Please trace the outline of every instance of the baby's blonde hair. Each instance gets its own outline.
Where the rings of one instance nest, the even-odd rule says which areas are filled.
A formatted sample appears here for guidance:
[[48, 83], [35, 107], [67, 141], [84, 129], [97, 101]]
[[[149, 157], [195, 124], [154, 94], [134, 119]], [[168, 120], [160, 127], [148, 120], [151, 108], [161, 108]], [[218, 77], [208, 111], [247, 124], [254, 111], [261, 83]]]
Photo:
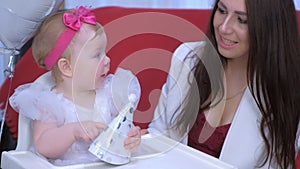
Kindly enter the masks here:
[[[33, 56], [37, 64], [41, 67], [47, 69], [47, 67], [44, 62], [46, 57], [48, 54], [52, 49], [54, 47], [57, 40], [66, 27], [63, 22], [63, 13], [65, 12], [59, 12], [57, 13], [52, 15], [45, 19], [44, 21], [38, 30], [35, 36], [33, 41], [32, 48]], [[58, 67], [56, 62], [52, 69], [52, 76], [55, 82], [57, 83], [62, 81], [61, 72]], [[76, 41], [77, 34], [76, 34], [68, 46], [65, 50], [60, 57], [61, 58], [71, 59], [70, 58], [72, 54], [71, 45], [74, 41]], [[102, 35], [100, 34], [104, 33], [103, 28], [98, 22], [96, 25], [97, 26], [91, 25], [97, 34]]]

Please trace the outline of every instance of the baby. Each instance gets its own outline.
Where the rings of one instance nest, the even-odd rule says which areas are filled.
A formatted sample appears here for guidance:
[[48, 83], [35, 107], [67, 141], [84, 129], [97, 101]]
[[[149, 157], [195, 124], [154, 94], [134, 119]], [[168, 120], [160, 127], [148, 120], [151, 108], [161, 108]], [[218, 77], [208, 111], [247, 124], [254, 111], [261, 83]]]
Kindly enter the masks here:
[[[34, 39], [32, 47], [34, 57], [38, 65], [50, 70], [32, 83], [23, 85], [17, 88], [10, 99], [10, 103], [13, 108], [21, 114], [28, 118], [32, 119], [33, 146], [32, 151], [45, 158], [56, 165], [66, 165], [99, 161], [99, 159], [88, 151], [90, 144], [106, 127], [118, 113], [120, 109], [119, 105], [114, 104], [114, 99], [127, 101], [129, 99], [119, 98], [113, 98], [112, 91], [113, 91], [112, 84], [113, 79], [127, 79], [127, 82], [117, 82], [118, 85], [126, 85], [127, 91], [126, 96], [134, 94], [136, 97], [134, 105], [137, 106], [140, 95], [140, 87], [136, 77], [132, 75], [130, 71], [122, 70], [118, 71], [115, 75], [108, 75], [110, 64], [110, 60], [106, 55], [105, 50], [107, 42], [106, 36], [102, 26], [96, 22], [96, 16], [88, 9], [82, 6], [78, 8], [64, 13], [58, 13], [51, 16], [44, 21], [37, 33]], [[132, 152], [139, 146], [141, 140], [140, 127], [135, 127], [129, 132], [124, 144], [124, 148]], [[126, 78], [115, 78], [119, 76], [126, 76]], [[125, 91], [118, 91], [121, 93]]]

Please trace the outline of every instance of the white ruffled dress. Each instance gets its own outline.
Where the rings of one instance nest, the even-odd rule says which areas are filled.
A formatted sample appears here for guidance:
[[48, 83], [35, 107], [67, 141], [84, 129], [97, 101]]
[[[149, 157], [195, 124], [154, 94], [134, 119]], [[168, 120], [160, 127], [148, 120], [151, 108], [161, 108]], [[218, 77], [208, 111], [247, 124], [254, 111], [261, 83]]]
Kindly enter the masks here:
[[[127, 71], [118, 69], [117, 73], [114, 75], [112, 74], [107, 76], [103, 88], [97, 90], [95, 102], [93, 110], [87, 109], [74, 104], [73, 102], [65, 98], [62, 94], [56, 93], [53, 89], [55, 85], [51, 77], [51, 72], [45, 73], [32, 83], [19, 86], [10, 98], [10, 104], [16, 111], [33, 120], [39, 120], [46, 123], [55, 123], [59, 126], [74, 122], [90, 120], [101, 122], [108, 125], [114, 117], [118, 115], [118, 110], [120, 110], [120, 106], [127, 103], [120, 103], [116, 106], [116, 100], [121, 101], [127, 99], [117, 97], [114, 93], [123, 93], [126, 91], [114, 91], [114, 89], [120, 89], [120, 85], [124, 85], [128, 84], [128, 87], [126, 96], [134, 94], [136, 97], [134, 105], [137, 106], [141, 94], [139, 82], [136, 77], [132, 75], [130, 71]], [[75, 141], [65, 154], [55, 159], [46, 159], [55, 165], [67, 165], [100, 161], [99, 159], [88, 151], [88, 149], [91, 143], [89, 143], [82, 141]], [[124, 83], [121, 81], [127, 79], [128, 75], [132, 77], [130, 83]], [[118, 87], [113, 87], [112, 83], [114, 79], [118, 80], [114, 84], [118, 84]], [[32, 146], [31, 151], [32, 151], [38, 154]], [[56, 141], [54, 137], [52, 141]]]

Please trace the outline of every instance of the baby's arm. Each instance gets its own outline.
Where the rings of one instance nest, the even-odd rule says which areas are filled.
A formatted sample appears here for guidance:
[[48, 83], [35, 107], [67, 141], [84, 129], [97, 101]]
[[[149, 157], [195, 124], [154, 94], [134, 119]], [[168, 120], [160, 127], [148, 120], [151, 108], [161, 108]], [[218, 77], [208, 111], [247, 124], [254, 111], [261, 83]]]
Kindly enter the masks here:
[[98, 136], [101, 130], [105, 128], [106, 126], [98, 122], [88, 121], [73, 123], [66, 124], [62, 126], [58, 127], [55, 123], [44, 123], [35, 119], [33, 127], [33, 143], [38, 153], [39, 153], [45, 157], [50, 158], [56, 158], [64, 154], [76, 140], [83, 140], [87, 142], [92, 140]]

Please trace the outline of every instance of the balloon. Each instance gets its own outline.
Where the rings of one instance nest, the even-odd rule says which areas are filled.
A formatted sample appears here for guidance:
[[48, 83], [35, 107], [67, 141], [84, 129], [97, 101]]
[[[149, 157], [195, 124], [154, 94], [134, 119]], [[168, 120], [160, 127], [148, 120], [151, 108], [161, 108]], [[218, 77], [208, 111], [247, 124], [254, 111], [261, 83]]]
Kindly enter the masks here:
[[64, 0], [0, 0], [0, 40], [7, 48], [20, 49], [34, 34], [46, 16], [58, 10], [63, 1]]

